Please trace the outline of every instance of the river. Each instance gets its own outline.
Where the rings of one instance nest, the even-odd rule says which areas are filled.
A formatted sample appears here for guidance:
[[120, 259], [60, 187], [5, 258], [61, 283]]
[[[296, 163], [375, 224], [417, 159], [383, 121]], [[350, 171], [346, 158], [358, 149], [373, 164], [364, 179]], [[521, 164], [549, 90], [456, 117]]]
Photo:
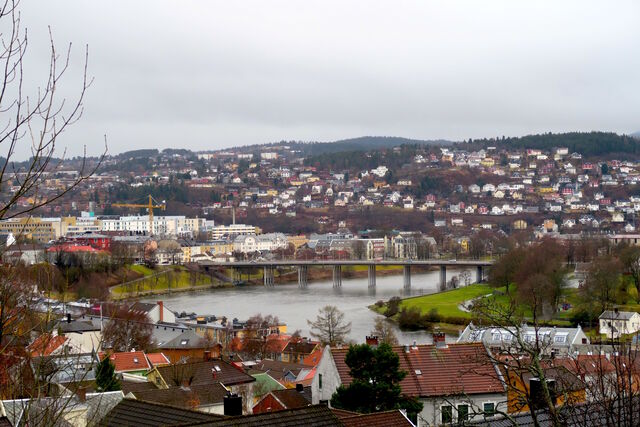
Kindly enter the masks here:
[[[318, 310], [327, 304], [337, 306], [345, 315], [345, 320], [352, 323], [349, 339], [362, 343], [373, 327], [375, 318], [380, 316], [366, 307], [380, 300], [386, 301], [395, 296], [423, 295], [436, 292], [439, 280], [439, 271], [430, 272], [412, 275], [412, 286], [409, 292], [404, 292], [402, 275], [378, 276], [376, 289], [369, 289], [367, 278], [343, 279], [341, 287], [334, 288], [331, 279], [309, 283], [307, 288], [299, 288], [296, 283], [282, 284], [276, 283], [275, 287], [251, 286], [216, 289], [205, 291], [161, 296], [165, 305], [175, 312], [194, 312], [198, 314], [210, 314], [245, 320], [254, 314], [274, 315], [287, 324], [289, 334], [299, 329], [303, 336], [309, 336], [309, 328], [306, 319], [315, 319]], [[401, 344], [420, 343], [431, 343], [431, 334], [425, 331], [401, 331], [393, 324]], [[448, 280], [460, 271], [447, 271]]]

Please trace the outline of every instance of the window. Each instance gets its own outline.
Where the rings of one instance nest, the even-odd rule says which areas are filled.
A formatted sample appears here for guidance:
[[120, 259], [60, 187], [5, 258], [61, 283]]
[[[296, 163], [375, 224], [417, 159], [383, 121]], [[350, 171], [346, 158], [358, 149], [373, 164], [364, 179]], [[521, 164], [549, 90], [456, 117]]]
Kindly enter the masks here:
[[469, 406], [466, 404], [461, 404], [457, 406], [457, 419], [459, 423], [460, 423], [464, 421], [468, 421], [469, 413]]
[[564, 343], [566, 340], [567, 336], [565, 335], [557, 335], [554, 337], [554, 341], [557, 343]]
[[453, 421], [453, 417], [452, 406], [450, 405], [445, 405], [441, 407], [441, 420], [442, 424], [450, 423]]
[[495, 415], [495, 403], [491, 402], [487, 402], [483, 404], [483, 411], [485, 416], [488, 417]]
[[318, 374], [318, 388], [321, 389], [322, 389], [322, 374]]

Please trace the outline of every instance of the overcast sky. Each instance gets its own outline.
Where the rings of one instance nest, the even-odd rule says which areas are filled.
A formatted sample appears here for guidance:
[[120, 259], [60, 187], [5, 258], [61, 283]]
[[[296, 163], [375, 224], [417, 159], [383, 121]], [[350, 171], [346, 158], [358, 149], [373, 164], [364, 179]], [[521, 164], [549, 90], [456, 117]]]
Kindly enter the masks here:
[[206, 1], [22, 0], [22, 21], [29, 31], [28, 84], [34, 89], [47, 73], [47, 25], [51, 26], [57, 46], [73, 42], [73, 67], [64, 88], [71, 97], [80, 82], [78, 73], [84, 44], [89, 44], [89, 74], [96, 79], [87, 96], [84, 117], [58, 142], [76, 155], [86, 143], [90, 154], [98, 154], [105, 133], [111, 153], [140, 148], [186, 148], [200, 150], [285, 140], [332, 140], [367, 135], [401, 136], [424, 139], [461, 139], [546, 132], [604, 130], [626, 133], [640, 130], [640, 1], [580, 1], [386, 1]]

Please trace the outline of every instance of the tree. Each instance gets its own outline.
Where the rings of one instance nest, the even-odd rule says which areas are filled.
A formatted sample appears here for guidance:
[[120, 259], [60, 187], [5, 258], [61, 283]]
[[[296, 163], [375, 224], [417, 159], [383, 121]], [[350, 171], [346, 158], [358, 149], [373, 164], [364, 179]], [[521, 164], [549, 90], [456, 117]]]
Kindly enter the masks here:
[[95, 372], [97, 391], [101, 392], [116, 391], [122, 389], [118, 378], [115, 373], [115, 367], [108, 356], [105, 356], [101, 362], [96, 365]]
[[363, 413], [368, 413], [402, 408], [407, 410], [413, 417], [422, 410], [422, 404], [415, 399], [403, 396], [400, 383], [405, 377], [407, 372], [400, 370], [398, 356], [389, 344], [382, 343], [376, 349], [364, 344], [350, 346], [345, 358], [345, 362], [350, 369], [349, 374], [353, 380], [347, 387], [340, 385], [330, 400], [332, 407]]
[[630, 275], [638, 292], [638, 295], [640, 295], [640, 247], [633, 245], [623, 247], [619, 252], [619, 258], [621, 262], [625, 272]]
[[489, 274], [489, 281], [492, 285], [500, 287], [504, 286], [506, 289], [506, 293], [509, 294], [511, 284], [515, 281], [515, 277], [524, 257], [524, 251], [518, 248], [514, 248], [509, 250], [492, 265]]
[[[42, 193], [44, 177], [62, 167], [63, 154], [59, 159], [54, 158], [60, 135], [80, 119], [85, 95], [92, 81], [87, 74], [88, 47], [85, 52], [82, 82], [77, 99], [71, 102], [59, 96], [59, 87], [70, 65], [71, 44], [62, 56], [57, 50], [50, 30], [50, 55], [48, 79], [42, 85], [32, 90], [25, 84], [26, 65], [24, 61], [27, 49], [27, 30], [22, 28], [17, 0], [6, 0], [0, 7], [0, 20], [3, 30], [1, 37], [2, 42], [0, 50], [1, 78], [0, 105], [2, 112], [2, 124], [0, 128], [0, 147], [4, 151], [0, 165], [0, 189], [11, 183], [17, 184], [9, 199], [0, 207], [0, 220], [31, 213], [64, 196], [90, 177], [100, 165], [106, 150], [97, 162], [90, 162], [84, 155], [78, 176], [64, 187], [53, 193]], [[24, 162], [15, 162], [15, 156], [31, 152], [31, 158]], [[20, 203], [27, 198], [31, 198], [33, 203]]]
[[142, 312], [133, 310], [125, 305], [119, 305], [108, 309], [110, 319], [104, 328], [103, 333], [103, 339], [105, 347], [110, 348], [114, 351], [118, 352], [131, 351], [132, 349], [145, 350], [151, 349], [152, 331], [152, 323], [146, 314]]
[[371, 335], [377, 336], [380, 342], [391, 345], [398, 345], [398, 340], [394, 330], [390, 322], [381, 317], [377, 317], [374, 324], [374, 328], [371, 332]]
[[591, 306], [595, 303], [598, 306], [593, 308], [600, 311], [600, 313], [616, 302], [617, 294], [621, 287], [621, 277], [622, 265], [617, 259], [608, 255], [595, 259], [590, 265], [585, 282], [581, 290], [584, 303]]
[[351, 330], [351, 322], [345, 323], [344, 318], [344, 313], [334, 306], [327, 305], [319, 310], [318, 314], [315, 321], [306, 320], [311, 329], [310, 334], [315, 338], [321, 341], [322, 344], [327, 344], [332, 346], [344, 343]]

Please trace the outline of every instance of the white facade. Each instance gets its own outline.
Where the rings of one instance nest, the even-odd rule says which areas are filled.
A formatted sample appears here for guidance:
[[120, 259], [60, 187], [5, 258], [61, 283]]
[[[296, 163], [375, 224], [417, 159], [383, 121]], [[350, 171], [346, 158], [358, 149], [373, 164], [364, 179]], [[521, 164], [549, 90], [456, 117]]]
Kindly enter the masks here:
[[286, 236], [281, 233], [270, 233], [256, 236], [249, 235], [245, 236], [238, 236], [234, 241], [234, 252], [249, 253], [265, 251], [270, 251], [287, 248], [288, 244]]
[[[204, 228], [205, 219], [201, 218], [187, 218], [184, 216], [153, 216], [152, 234], [157, 235], [177, 236], [184, 235], [194, 235]], [[102, 220], [102, 231], [121, 231], [139, 233], [149, 233], [149, 215], [143, 216], [123, 216], [117, 219], [108, 219]]]

